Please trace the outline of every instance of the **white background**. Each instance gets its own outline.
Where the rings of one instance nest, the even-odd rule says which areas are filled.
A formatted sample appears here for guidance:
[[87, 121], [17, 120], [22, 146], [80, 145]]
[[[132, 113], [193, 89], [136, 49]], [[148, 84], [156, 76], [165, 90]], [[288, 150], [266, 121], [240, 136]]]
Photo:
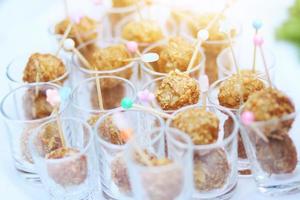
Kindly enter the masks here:
[[[62, 0], [0, 0], [0, 99], [8, 92], [7, 84], [5, 78], [5, 69], [10, 60], [15, 56], [29, 51], [32, 52], [51, 47], [56, 41], [48, 35], [47, 30], [52, 22], [56, 19], [60, 19], [63, 13]], [[253, 32], [251, 29], [251, 21], [255, 18], [261, 18], [264, 22], [263, 33], [267, 44], [275, 53], [277, 60], [276, 83], [279, 88], [287, 92], [293, 99], [299, 110], [300, 104], [300, 52], [290, 44], [275, 41], [273, 33], [275, 29], [287, 16], [287, 9], [293, 2], [293, 0], [240, 0], [237, 5], [235, 11], [235, 15], [243, 22], [244, 30], [244, 41], [251, 38]], [[0, 123], [0, 199], [29, 200], [48, 199], [46, 192], [41, 188], [35, 187], [25, 182], [19, 177], [14, 168], [10, 154], [9, 144], [7, 135], [3, 126]], [[282, 197], [267, 197], [258, 193], [252, 179], [240, 179], [238, 185], [238, 187], [233, 199], [242, 199], [246, 200], [254, 199], [258, 200], [265, 199], [271, 199], [300, 200], [300, 194], [296, 194]], [[205, 0], [208, 4], [210, 0]]]

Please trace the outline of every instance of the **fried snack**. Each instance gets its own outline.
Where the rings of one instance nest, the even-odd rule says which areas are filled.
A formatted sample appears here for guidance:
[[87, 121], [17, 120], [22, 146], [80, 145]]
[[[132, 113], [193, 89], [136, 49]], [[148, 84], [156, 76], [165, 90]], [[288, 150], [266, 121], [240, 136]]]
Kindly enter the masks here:
[[115, 7], [126, 7], [134, 5], [140, 1], [141, 0], [112, 0], [112, 6]]
[[38, 82], [48, 82], [57, 79], [62, 76], [66, 73], [66, 68], [62, 60], [53, 55], [49, 54], [45, 54], [35, 53], [30, 56], [23, 73], [23, 81], [26, 82], [30, 83], [37, 82], [37, 74], [38, 76]]
[[[93, 40], [97, 38], [98, 36], [97, 30], [98, 22], [86, 16], [82, 17], [84, 18], [81, 18], [79, 23], [73, 25], [69, 35], [69, 38], [73, 39], [75, 42], [76, 47], [85, 42]], [[71, 22], [69, 18], [67, 18], [60, 22], [55, 26], [55, 33], [63, 35], [67, 28]]]
[[[125, 60], [131, 58], [130, 52], [129, 54], [124, 44], [117, 44], [117, 45], [113, 45], [105, 48], [100, 48], [96, 47], [92, 48], [84, 53], [84, 54], [92, 66], [92, 70], [103, 71], [113, 70], [124, 67], [125, 66], [129, 64], [129, 62]], [[115, 79], [107, 79], [109, 78], [101, 80], [101, 88], [112, 88], [114, 87], [120, 83], [121, 82]], [[126, 79], [130, 79], [132, 74], [132, 68], [128, 68], [121, 71], [113, 73], [113, 75], [125, 78]], [[112, 75], [108, 73], [107, 75]]]
[[120, 154], [116, 156], [111, 163], [111, 174], [113, 182], [117, 185], [120, 191], [124, 193], [130, 193], [131, 191], [131, 187], [128, 174], [126, 162], [124, 160], [124, 155], [122, 154]]
[[188, 105], [195, 104], [198, 102], [200, 94], [200, 89], [198, 84], [196, 80], [192, 78], [190, 78], [187, 74], [174, 70], [176, 71], [171, 71], [166, 78], [164, 78], [159, 86], [156, 91], [155, 94], [158, 104], [160, 105], [163, 110], [175, 110]]
[[[45, 155], [50, 152], [62, 147], [62, 143], [59, 135], [58, 128], [56, 124], [48, 124], [37, 136], [38, 138], [36, 139], [34, 143], [40, 155], [44, 156]], [[29, 146], [29, 140], [30, 138], [37, 126], [31, 126], [26, 128], [25, 128], [21, 138], [21, 151], [24, 158], [26, 160], [31, 163], [33, 163], [33, 162], [30, 150], [28, 144]]]
[[98, 129], [98, 133], [100, 137], [104, 140], [113, 144], [119, 145], [123, 145], [126, 144], [127, 140], [124, 140], [122, 136], [121, 138], [121, 131], [116, 125], [113, 121], [112, 117], [110, 116], [109, 116], [101, 123]]
[[[107, 110], [119, 107], [121, 103], [122, 98], [125, 96], [126, 90], [125, 86], [121, 84], [119, 84], [112, 88], [106, 88], [102, 89], [101, 87], [102, 94], [103, 108]], [[99, 106], [97, 92], [96, 86], [92, 89], [91, 96], [91, 102], [94, 110], [95, 109], [99, 109]]]
[[266, 172], [270, 174], [281, 174], [290, 173], [294, 171], [296, 167], [298, 162], [297, 157], [297, 153], [296, 148], [293, 142], [289, 136], [288, 137], [288, 133], [282, 133], [283, 138], [280, 140], [272, 138], [269, 138], [268, 142], [266, 142], [261, 139], [256, 143], [256, 156], [259, 162], [262, 169]]
[[219, 90], [218, 98], [220, 105], [224, 106], [225, 107], [234, 109], [238, 109], [243, 102], [246, 102], [249, 96], [250, 95], [261, 90], [265, 88], [265, 84], [260, 80], [258, 79], [256, 74], [250, 71], [241, 71], [240, 75], [239, 77], [236, 73], [222, 83]]
[[193, 144], [197, 145], [206, 144], [210, 144], [216, 142], [217, 138], [218, 138], [219, 126], [219, 120], [215, 114], [211, 112], [207, 112], [207, 111], [200, 108], [196, 108], [192, 109], [189, 109], [180, 113], [177, 114], [172, 122], [172, 126], [188, 134], [192, 140]]
[[141, 20], [137, 21], [132, 21], [127, 24], [124, 26], [121, 34], [123, 39], [125, 39], [129, 41], [135, 41], [139, 43], [153, 43], [163, 39], [164, 36], [160, 26], [155, 21], [149, 20]]
[[[87, 176], [88, 165], [86, 156], [85, 155], [81, 155], [79, 150], [73, 148], [69, 148], [63, 147], [58, 149], [57, 149], [46, 155], [47, 163], [47, 168], [49, 176], [58, 184], [62, 185], [64, 187], [78, 185], [84, 182]], [[68, 158], [70, 159], [61, 160], [61, 162], [52, 162], [50, 161], [58, 159], [62, 159], [64, 158]]]
[[26, 118], [29, 119], [33, 120], [36, 119], [40, 119], [48, 116], [52, 114], [53, 108], [47, 101], [46, 91], [41, 89], [38, 89], [38, 93], [36, 96], [35, 91], [35, 89], [33, 88], [27, 91], [24, 96], [23, 104], [25, 115]]
[[194, 156], [194, 183], [197, 190], [202, 191], [209, 191], [211, 190], [220, 188], [225, 184], [230, 172], [230, 168], [226, 155], [225, 151], [222, 149], [218, 149], [216, 150], [212, 150], [208, 152], [204, 153], [195, 153]]
[[[169, 39], [167, 44], [163, 47], [159, 54], [159, 58], [160, 58], [157, 63], [158, 66], [157, 71], [164, 73], [168, 73], [177, 69], [182, 72], [186, 71], [194, 51], [194, 45], [183, 38], [179, 36], [175, 36], [177, 37], [172, 37]], [[195, 66], [199, 63], [201, 59], [200, 55], [199, 55], [196, 60], [194, 66]]]

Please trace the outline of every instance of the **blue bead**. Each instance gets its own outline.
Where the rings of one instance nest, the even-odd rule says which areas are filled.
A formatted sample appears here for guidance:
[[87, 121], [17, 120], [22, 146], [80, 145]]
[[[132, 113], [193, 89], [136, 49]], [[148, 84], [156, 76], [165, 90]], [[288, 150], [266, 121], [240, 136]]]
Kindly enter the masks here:
[[254, 29], [259, 30], [262, 26], [262, 24], [263, 26], [262, 21], [258, 20], [254, 20], [252, 24], [252, 25]]
[[126, 97], [122, 99], [121, 103], [121, 107], [125, 109], [130, 109], [133, 105], [133, 101], [129, 98]]

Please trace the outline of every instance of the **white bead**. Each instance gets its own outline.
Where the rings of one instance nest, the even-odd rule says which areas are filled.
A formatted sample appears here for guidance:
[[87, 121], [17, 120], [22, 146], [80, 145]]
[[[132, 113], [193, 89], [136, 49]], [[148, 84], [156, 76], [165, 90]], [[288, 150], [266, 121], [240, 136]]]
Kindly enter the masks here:
[[200, 41], [204, 41], [208, 40], [209, 36], [209, 32], [205, 29], [201, 29], [203, 30], [198, 31], [197, 35], [198, 39], [202, 40]]
[[64, 49], [67, 51], [71, 51], [75, 48], [75, 44], [74, 40], [73, 40], [69, 38], [65, 40], [63, 44]]
[[141, 57], [141, 60], [144, 62], [148, 63], [150, 62], [154, 62], [158, 60], [159, 60], [159, 55], [156, 53], [145, 53], [147, 54], [143, 54]]

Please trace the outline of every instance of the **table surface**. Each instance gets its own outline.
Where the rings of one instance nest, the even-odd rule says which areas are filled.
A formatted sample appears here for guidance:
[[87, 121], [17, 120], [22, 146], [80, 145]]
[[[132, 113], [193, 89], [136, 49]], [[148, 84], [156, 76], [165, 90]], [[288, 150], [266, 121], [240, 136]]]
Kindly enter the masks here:
[[[53, 0], [49, 1], [45, 0], [0, 0], [0, 22], [1, 26], [0, 33], [0, 99], [8, 92], [8, 87], [5, 78], [5, 69], [10, 60], [16, 55], [24, 53], [24, 49], [31, 52], [50, 47], [56, 41], [50, 37], [47, 31], [51, 22], [61, 18], [63, 14], [62, 0]], [[253, 32], [251, 29], [251, 21], [255, 18], [261, 18], [264, 22], [264, 26], [262, 31], [266, 39], [266, 44], [274, 51], [277, 60], [276, 67], [276, 77], [275, 82], [278, 87], [289, 94], [293, 99], [298, 109], [300, 105], [300, 60], [299, 51], [291, 45], [283, 42], [279, 42], [274, 39], [274, 30], [287, 16], [287, 9], [293, 2], [293, 0], [239, 0], [234, 11], [236, 15], [242, 21], [244, 26], [243, 37], [249, 40]], [[1, 199], [27, 200], [44, 199], [49, 199], [48, 195], [42, 187], [33, 186], [27, 183], [19, 177], [14, 168], [10, 153], [8, 138], [1, 120], [0, 128], [0, 189]], [[239, 180], [237, 189], [233, 199], [242, 199], [246, 200], [254, 199], [258, 200], [265, 199], [271, 199], [300, 200], [300, 194], [289, 195], [280, 197], [268, 197], [263, 195], [258, 192], [252, 179], [245, 178]]]

